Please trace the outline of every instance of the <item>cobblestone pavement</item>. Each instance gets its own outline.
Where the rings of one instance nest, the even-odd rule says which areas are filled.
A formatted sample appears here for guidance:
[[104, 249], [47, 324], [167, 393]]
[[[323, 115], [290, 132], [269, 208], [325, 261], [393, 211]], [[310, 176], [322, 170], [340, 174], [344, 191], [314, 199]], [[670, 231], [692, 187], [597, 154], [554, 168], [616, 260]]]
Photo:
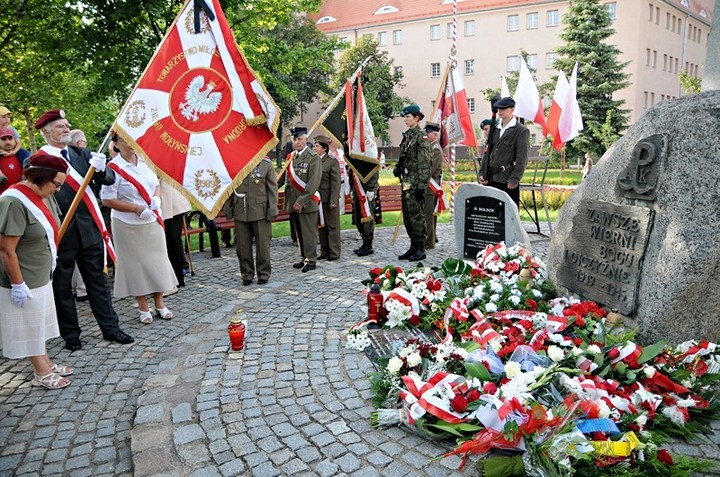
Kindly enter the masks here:
[[[361, 244], [355, 231], [343, 232], [343, 257], [335, 262], [320, 261], [317, 270], [305, 274], [290, 267], [299, 255], [288, 239], [273, 240], [273, 274], [268, 285], [241, 286], [235, 251], [223, 249], [223, 258], [210, 259], [208, 253], [193, 254], [196, 276], [187, 278], [188, 286], [166, 300], [177, 318], [145, 325], [138, 322], [132, 299], [116, 301], [123, 328], [137, 339], [131, 346], [104, 342], [87, 305], [81, 304], [84, 350], [70, 354], [59, 339], [49, 342], [49, 354], [58, 362], [76, 367], [70, 387], [54, 391], [30, 387], [31, 367], [25, 362], [0, 358], [0, 475], [257, 476], [290, 475], [415, 476], [476, 475], [473, 465], [458, 473], [459, 458], [432, 460], [450, 448], [453, 442], [437, 442], [414, 434], [405, 428], [373, 429], [369, 423], [371, 393], [367, 373], [373, 367], [364, 353], [344, 350], [343, 333], [361, 318], [357, 310], [362, 300], [360, 281], [372, 266], [398, 263], [395, 257], [409, 245], [403, 231], [397, 244], [391, 245], [392, 228], [376, 230], [375, 255], [359, 258], [350, 251]], [[231, 313], [240, 305], [250, 315], [245, 350], [228, 353], [227, 324]], [[434, 265], [455, 254], [453, 228], [449, 225], [439, 225], [440, 242], [424, 263]], [[718, 446], [711, 444], [679, 448], [683, 454], [718, 457]], [[534, 253], [544, 255], [548, 239], [532, 234]], [[713, 440], [720, 442], [720, 425]]]

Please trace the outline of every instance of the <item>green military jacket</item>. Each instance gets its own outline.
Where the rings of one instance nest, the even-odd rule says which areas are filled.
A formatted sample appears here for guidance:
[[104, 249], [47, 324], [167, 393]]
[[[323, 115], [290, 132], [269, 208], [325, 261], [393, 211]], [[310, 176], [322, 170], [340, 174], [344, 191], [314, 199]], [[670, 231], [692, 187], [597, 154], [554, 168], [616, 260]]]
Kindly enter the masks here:
[[298, 177], [305, 182], [306, 186], [302, 194], [290, 181], [288, 176], [285, 189], [284, 210], [289, 212], [293, 212], [293, 206], [297, 201], [302, 207], [301, 213], [310, 213], [318, 211], [318, 204], [311, 198], [318, 190], [322, 175], [322, 167], [320, 157], [309, 147], [307, 147], [299, 154], [293, 151], [291, 160], [295, 172]]
[[401, 181], [403, 190], [426, 188], [430, 178], [433, 161], [433, 154], [430, 144], [419, 127], [409, 129], [403, 133], [403, 138], [400, 145], [400, 151], [399, 162], [401, 173]]
[[431, 148], [433, 157], [433, 161], [431, 169], [430, 177], [436, 180], [436, 182], [440, 183], [442, 179], [443, 172], [443, 168], [444, 154], [441, 146], [438, 141], [436, 141], [431, 143]]
[[223, 210], [226, 216], [240, 222], [252, 222], [260, 220], [272, 220], [278, 215], [278, 192], [276, 175], [272, 162], [269, 158], [265, 158], [251, 171], [233, 193], [225, 204]]
[[322, 169], [322, 176], [318, 191], [319, 191], [322, 203], [332, 203], [338, 205], [340, 193], [341, 183], [340, 168], [338, 160], [331, 154], [327, 153], [321, 157]]

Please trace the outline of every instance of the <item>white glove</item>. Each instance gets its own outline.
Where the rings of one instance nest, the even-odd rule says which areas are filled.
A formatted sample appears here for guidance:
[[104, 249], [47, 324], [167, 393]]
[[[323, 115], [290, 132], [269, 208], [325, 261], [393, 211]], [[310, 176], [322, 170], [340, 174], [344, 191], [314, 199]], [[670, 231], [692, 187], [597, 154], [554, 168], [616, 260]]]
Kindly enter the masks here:
[[374, 192], [372, 191], [368, 191], [366, 194], [368, 201], [372, 201], [374, 198]]
[[157, 196], [153, 196], [151, 199], [149, 207], [152, 211], [160, 210], [161, 208], [161, 198]]
[[90, 166], [91, 166], [99, 172], [103, 172], [106, 167], [106, 159], [105, 155], [101, 153], [91, 152], [91, 157], [89, 161]]
[[145, 208], [141, 214], [140, 214], [139, 218], [145, 221], [150, 221], [155, 218], [156, 218], [155, 214], [149, 208]]
[[28, 298], [32, 299], [33, 296], [29, 288], [24, 281], [23, 283], [17, 284], [11, 284], [11, 300], [13, 304], [19, 308], [23, 308]]

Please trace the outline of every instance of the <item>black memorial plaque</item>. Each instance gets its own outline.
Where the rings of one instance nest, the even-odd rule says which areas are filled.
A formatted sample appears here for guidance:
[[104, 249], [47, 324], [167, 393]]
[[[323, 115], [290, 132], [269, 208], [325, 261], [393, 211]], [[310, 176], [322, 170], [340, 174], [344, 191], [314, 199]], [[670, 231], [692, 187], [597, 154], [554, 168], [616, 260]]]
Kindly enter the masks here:
[[637, 289], [647, 241], [654, 217], [654, 212], [648, 208], [632, 206], [624, 206], [596, 200], [583, 200], [578, 208], [578, 212], [573, 219], [572, 228], [564, 243], [562, 259], [558, 272], [558, 284], [586, 298], [628, 315], [635, 311], [637, 303]]
[[486, 245], [492, 245], [505, 240], [505, 202], [494, 198], [483, 196], [476, 196], [465, 199], [465, 219], [463, 257], [474, 260], [479, 252], [485, 249]]

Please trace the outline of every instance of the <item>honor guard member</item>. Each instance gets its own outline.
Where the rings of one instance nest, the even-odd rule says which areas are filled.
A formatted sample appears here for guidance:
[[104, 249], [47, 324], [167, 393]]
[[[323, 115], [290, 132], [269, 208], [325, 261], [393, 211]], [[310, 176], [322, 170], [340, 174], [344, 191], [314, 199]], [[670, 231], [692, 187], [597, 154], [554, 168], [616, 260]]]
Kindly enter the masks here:
[[[440, 131], [440, 125], [432, 122], [427, 122], [425, 128], [426, 135], [431, 146], [433, 161], [430, 174], [430, 179], [436, 186], [441, 186], [442, 182], [443, 166], [444, 156], [442, 148], [439, 143]], [[438, 198], [431, 188], [429, 183], [425, 193], [424, 213], [426, 222], [427, 234], [425, 245], [425, 249], [434, 249], [437, 241], [436, 234], [436, 229], [437, 217], [435, 214], [435, 210]]]
[[317, 258], [332, 261], [339, 259], [341, 252], [340, 219], [340, 213], [339, 204], [341, 184], [340, 166], [338, 160], [329, 151], [331, 139], [323, 135], [319, 135], [314, 138], [313, 150], [320, 156], [322, 173], [319, 189], [325, 222], [325, 227], [319, 228], [320, 254]]
[[487, 170], [488, 177], [480, 176], [480, 183], [505, 191], [519, 208], [520, 182], [527, 166], [528, 159], [529, 139], [530, 135], [527, 127], [517, 121], [513, 114], [516, 101], [509, 97], [505, 97], [496, 102], [494, 106], [497, 110], [497, 114], [500, 120], [497, 127], [493, 130], [492, 137], [488, 138], [489, 147], [485, 152], [481, 169], [481, 174]]
[[402, 210], [405, 227], [411, 242], [410, 248], [403, 254], [398, 257], [399, 260], [417, 261], [426, 258], [425, 251], [425, 242], [427, 235], [427, 230], [424, 213], [424, 199], [429, 180], [433, 160], [430, 144], [420, 128], [418, 123], [425, 117], [417, 104], [411, 104], [403, 109], [402, 113], [405, 123], [408, 128], [404, 133], [400, 146], [400, 153], [398, 162], [394, 170], [394, 175], [400, 179], [402, 192]]
[[[374, 231], [376, 207], [377, 193], [379, 186], [379, 170], [371, 175], [365, 184], [361, 183], [354, 171], [350, 170], [349, 173], [352, 196], [352, 220], [361, 236], [363, 242], [361, 247], [352, 251], [359, 256], [367, 256], [374, 254], [373, 245]], [[363, 217], [360, 199], [361, 192], [358, 187], [362, 188], [369, 206], [369, 217]]]
[[[278, 215], [278, 191], [276, 175], [271, 159], [266, 156], [245, 178], [241, 184], [236, 188], [224, 206], [224, 212], [226, 217], [234, 219], [236, 235], [236, 250], [239, 261], [242, 283], [245, 287], [250, 285], [257, 273], [258, 284], [263, 285], [267, 283], [271, 274], [271, 264], [270, 247], [272, 236], [272, 220]], [[256, 248], [255, 260], [253, 256], [253, 240]]]
[[290, 219], [296, 230], [302, 261], [292, 264], [294, 268], [307, 272], [316, 269], [318, 233], [318, 214], [320, 199], [318, 191], [322, 173], [320, 157], [307, 145], [308, 140], [306, 127], [299, 125], [291, 129], [293, 140], [293, 150], [287, 172], [287, 184], [285, 190], [284, 209], [290, 213]]
[[104, 273], [105, 253], [102, 241], [109, 238], [95, 197], [101, 185], [112, 185], [116, 181], [114, 172], [106, 168], [105, 157], [101, 154], [92, 153], [87, 149], [68, 146], [71, 140], [69, 124], [62, 109], [55, 109], [43, 113], [33, 126], [40, 132], [47, 144], [41, 148], [45, 153], [64, 158], [70, 165], [65, 183], [55, 195], [63, 221], [77, 192], [73, 185], [79, 186], [91, 166], [95, 172], [82, 200], [74, 214], [58, 247], [57, 265], [53, 275], [53, 290], [60, 333], [70, 351], [82, 350], [81, 333], [76, 306], [71, 287], [72, 275], [77, 264], [86, 287], [91, 308], [105, 340], [127, 345], [135, 340], [120, 329], [119, 318], [112, 305], [111, 292]]

